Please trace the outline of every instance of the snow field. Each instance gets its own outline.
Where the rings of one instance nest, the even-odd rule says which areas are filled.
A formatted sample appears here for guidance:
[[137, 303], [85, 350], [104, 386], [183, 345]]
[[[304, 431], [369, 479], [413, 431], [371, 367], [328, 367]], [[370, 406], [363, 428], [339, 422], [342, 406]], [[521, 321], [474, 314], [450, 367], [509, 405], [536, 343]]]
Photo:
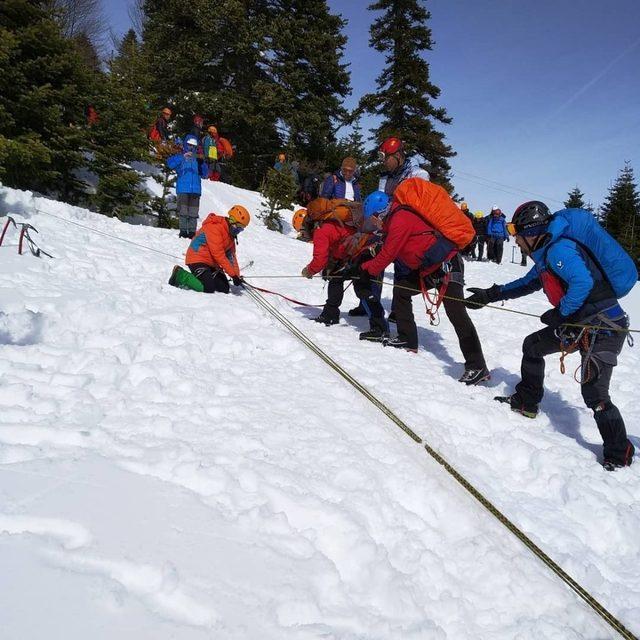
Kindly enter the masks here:
[[[40, 232], [37, 238], [55, 261], [17, 255], [14, 241], [0, 249], [4, 278], [0, 284], [0, 559], [0, 625], [13, 638], [253, 638], [615, 638], [588, 608], [458, 486], [425, 452], [245, 295], [205, 296], [167, 286], [172, 263], [167, 257], [63, 223], [33, 208], [178, 256], [187, 248], [174, 232], [127, 225], [63, 204], [2, 188], [0, 210], [22, 213]], [[547, 394], [536, 422], [513, 415], [491, 399], [517, 382], [522, 338], [541, 326], [533, 319], [488, 309], [473, 314], [493, 376], [489, 387], [462, 388], [456, 379], [463, 369], [455, 335], [445, 316], [438, 328], [429, 327], [415, 297], [422, 347], [417, 356], [357, 342], [366, 321], [353, 318], [329, 329], [306, 320], [318, 312], [268, 296], [274, 305], [429, 442], [587, 589], [636, 633], [640, 628], [638, 465], [609, 475], [595, 462], [601, 446], [595, 425], [570, 375], [578, 361], [568, 358], [568, 375], [561, 376], [555, 358], [548, 358]], [[256, 262], [244, 275], [249, 282], [315, 303], [325, 301], [321, 280], [259, 278], [266, 275], [296, 275], [309, 260], [310, 246], [267, 231], [255, 218], [237, 247], [241, 264]], [[614, 376], [611, 394], [624, 415], [631, 438], [638, 444], [638, 418], [633, 383], [638, 357], [626, 347]], [[241, 202], [255, 214], [260, 196], [226, 185], [206, 183], [200, 217]], [[524, 271], [517, 265], [468, 264], [467, 282], [479, 286], [505, 281]], [[508, 306], [539, 314], [547, 306], [537, 295]], [[636, 289], [624, 303], [637, 327], [640, 296]], [[349, 289], [342, 310], [356, 303]]]

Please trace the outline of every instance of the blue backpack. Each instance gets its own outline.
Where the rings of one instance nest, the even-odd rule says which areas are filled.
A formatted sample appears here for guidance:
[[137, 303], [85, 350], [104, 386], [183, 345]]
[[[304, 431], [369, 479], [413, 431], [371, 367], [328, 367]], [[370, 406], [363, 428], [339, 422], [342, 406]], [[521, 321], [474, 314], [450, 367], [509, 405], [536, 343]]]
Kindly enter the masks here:
[[597, 264], [618, 298], [622, 297], [629, 293], [638, 279], [638, 271], [632, 258], [621, 246], [596, 220], [592, 213], [582, 209], [573, 208], [561, 210], [553, 214], [548, 230], [552, 237], [552, 241], [560, 238], [567, 238], [576, 242], [589, 256]]

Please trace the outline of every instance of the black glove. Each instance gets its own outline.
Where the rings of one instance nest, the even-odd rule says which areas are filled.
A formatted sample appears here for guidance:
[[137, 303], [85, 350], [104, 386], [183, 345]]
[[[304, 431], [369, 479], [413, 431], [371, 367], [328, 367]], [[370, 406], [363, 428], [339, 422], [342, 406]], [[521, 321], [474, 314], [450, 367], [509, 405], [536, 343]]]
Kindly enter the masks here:
[[554, 308], [549, 310], [542, 314], [540, 318], [541, 322], [551, 328], [555, 329], [568, 320], [562, 315], [557, 308]]
[[242, 286], [244, 283], [244, 278], [240, 276], [232, 276], [232, 281], [234, 286]]
[[464, 300], [465, 305], [470, 309], [478, 309], [490, 303], [500, 300], [500, 286], [495, 283], [492, 287], [485, 289], [473, 287], [466, 289], [473, 294]]
[[360, 281], [363, 285], [367, 285], [370, 284], [371, 278], [372, 277], [370, 273], [360, 267], [358, 274]]

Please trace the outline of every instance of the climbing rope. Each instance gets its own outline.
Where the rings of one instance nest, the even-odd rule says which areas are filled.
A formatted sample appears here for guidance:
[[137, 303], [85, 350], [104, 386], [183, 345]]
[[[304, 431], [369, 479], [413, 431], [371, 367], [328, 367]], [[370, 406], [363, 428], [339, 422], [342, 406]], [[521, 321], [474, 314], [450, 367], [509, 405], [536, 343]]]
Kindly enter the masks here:
[[[423, 446], [428, 454], [437, 462], [470, 494], [583, 600], [613, 629], [627, 640], [639, 640], [595, 598], [567, 573], [496, 507], [440, 454], [420, 437], [385, 404], [381, 401], [311, 340], [273, 306], [249, 282], [244, 282], [244, 288], [254, 301], [274, 317], [296, 337], [366, 398], [417, 444]], [[183, 258], [80, 224], [41, 210], [36, 208], [39, 212], [80, 228], [154, 252], [174, 260]], [[537, 318], [535, 314], [517, 311], [491, 305], [486, 306]], [[271, 277], [300, 277], [302, 276], [253, 276], [262, 278]], [[404, 288], [421, 294], [420, 290], [402, 286]], [[443, 296], [456, 300], [463, 300], [450, 296]], [[627, 332], [640, 332], [636, 330], [626, 329]]]
[[593, 596], [567, 573], [549, 556], [472, 484], [461, 474], [440, 454], [419, 436], [384, 403], [375, 396], [356, 379], [293, 324], [248, 283], [245, 282], [245, 289], [255, 302], [275, 318], [297, 338], [351, 385], [403, 431], [407, 435], [418, 444], [424, 447], [427, 453], [437, 462], [486, 509], [536, 556], [596, 612], [604, 620], [626, 640], [639, 640]]
[[[127, 243], [137, 247], [145, 249], [175, 260], [183, 260], [185, 256], [177, 256], [164, 251], [111, 234], [81, 224], [55, 215], [43, 210], [36, 208], [37, 212], [47, 215], [61, 221], [107, 237]], [[477, 304], [478, 307], [485, 307], [515, 314], [540, 319], [538, 315], [502, 306], [490, 304], [485, 305]], [[422, 293], [422, 290], [402, 285], [398, 285], [383, 279], [372, 279], [372, 282], [376, 282], [380, 284], [385, 284], [417, 293]], [[281, 274], [275, 275], [270, 274], [266, 275], [252, 275], [253, 278], [283, 279], [298, 278], [305, 277], [300, 275], [291, 275]], [[594, 325], [589, 325], [569, 323], [564, 323], [564, 326], [573, 327], [583, 329], [596, 329], [601, 328]], [[627, 333], [640, 333], [640, 330], [619, 327], [621, 328], [610, 328], [611, 331], [615, 331]], [[464, 298], [455, 297], [447, 294], [442, 298], [457, 301], [464, 302]], [[321, 306], [304, 303], [295, 303], [304, 306]], [[323, 276], [327, 279], [341, 276]], [[276, 292], [269, 292], [278, 295], [283, 295]], [[356, 275], [351, 279], [357, 279]]]

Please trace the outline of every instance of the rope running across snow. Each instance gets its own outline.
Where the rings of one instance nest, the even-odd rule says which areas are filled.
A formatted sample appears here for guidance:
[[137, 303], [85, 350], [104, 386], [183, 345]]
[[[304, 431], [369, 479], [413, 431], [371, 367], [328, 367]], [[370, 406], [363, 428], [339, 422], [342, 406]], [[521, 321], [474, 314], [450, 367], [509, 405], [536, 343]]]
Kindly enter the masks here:
[[639, 640], [636, 636], [630, 631], [593, 596], [588, 592], [539, 547], [516, 525], [510, 520], [461, 474], [440, 454], [420, 437], [384, 403], [374, 395], [284, 316], [249, 284], [245, 283], [247, 293], [263, 308], [281, 323], [297, 338], [350, 384], [413, 440], [424, 447], [427, 453], [438, 463], [487, 510], [582, 599], [608, 624], [626, 640]]
[[[349, 383], [416, 443], [423, 446], [428, 454], [437, 462], [486, 509], [598, 614], [606, 623], [626, 640], [639, 640], [636, 636], [629, 630], [595, 598], [568, 574], [495, 506], [442, 456], [419, 436], [388, 407], [319, 347], [271, 304], [249, 283], [245, 283], [245, 289], [255, 302], [269, 313], [288, 329], [291, 333]], [[148, 246], [71, 221], [42, 210], [35, 209], [39, 212], [74, 226], [160, 254], [173, 260], [182, 260], [182, 258]], [[538, 317], [533, 314], [497, 307], [491, 307], [529, 316]], [[253, 276], [258, 277], [301, 277], [299, 276]]]
[[[61, 221], [84, 229], [106, 237], [112, 238], [131, 245], [148, 250], [175, 260], [183, 260], [185, 256], [177, 256], [158, 249], [117, 236], [64, 218], [36, 208], [37, 211]], [[485, 307], [515, 314], [540, 319], [538, 315], [509, 308], [502, 306], [487, 304]], [[266, 278], [273, 279], [300, 278], [305, 276], [297, 275], [285, 275], [253, 275], [252, 278]], [[421, 290], [400, 285], [396, 285], [391, 282], [383, 280], [373, 280], [379, 283], [393, 286], [421, 294]], [[566, 326], [588, 329], [597, 329], [601, 327], [579, 324], [565, 323]], [[607, 330], [628, 333], [640, 333], [640, 330], [624, 328], [617, 329], [611, 327]], [[318, 304], [308, 304], [292, 300], [291, 301], [298, 305], [311, 307], [318, 306], [323, 306]], [[464, 299], [444, 294], [443, 298], [451, 300], [464, 301]], [[267, 292], [287, 299], [287, 297], [277, 292]], [[342, 276], [325, 276], [329, 278]]]

